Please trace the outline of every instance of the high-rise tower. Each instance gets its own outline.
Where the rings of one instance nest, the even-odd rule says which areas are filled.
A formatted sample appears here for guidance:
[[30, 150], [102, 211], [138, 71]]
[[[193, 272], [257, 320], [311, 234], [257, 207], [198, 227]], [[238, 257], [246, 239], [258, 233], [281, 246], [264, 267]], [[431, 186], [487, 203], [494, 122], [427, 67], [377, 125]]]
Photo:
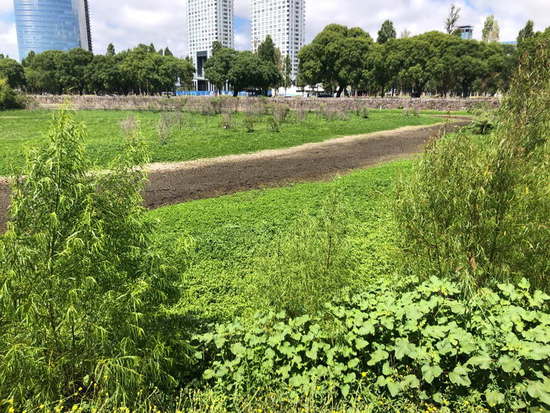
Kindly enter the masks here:
[[251, 0], [251, 14], [252, 21], [251, 28], [253, 50], [256, 51], [258, 47], [265, 39], [270, 34], [276, 46], [280, 50], [283, 57], [290, 56], [293, 68], [292, 73], [292, 77], [295, 81], [298, 70], [298, 53], [305, 43], [305, 0]]
[[188, 0], [188, 28], [189, 54], [192, 59], [196, 69], [195, 82], [198, 90], [208, 90], [208, 83], [204, 77], [204, 64], [211, 55], [213, 42], [218, 41], [225, 47], [234, 48], [233, 2], [233, 0]]
[[88, 0], [14, 0], [15, 15], [20, 59], [24, 58], [32, 51], [39, 53], [49, 50], [69, 50], [75, 48], [81, 48], [92, 52], [92, 43]]

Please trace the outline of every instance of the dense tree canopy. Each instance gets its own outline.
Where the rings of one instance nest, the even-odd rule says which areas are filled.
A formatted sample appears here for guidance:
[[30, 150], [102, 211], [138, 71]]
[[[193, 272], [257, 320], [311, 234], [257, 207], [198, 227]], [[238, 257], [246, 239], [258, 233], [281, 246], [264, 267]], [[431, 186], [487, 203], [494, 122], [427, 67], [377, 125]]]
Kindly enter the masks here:
[[403, 93], [418, 96], [427, 93], [445, 96], [469, 96], [474, 93], [493, 94], [507, 89], [510, 75], [517, 61], [517, 52], [514, 46], [502, 45], [495, 42], [488, 43], [461, 39], [460, 37], [439, 32], [430, 32], [417, 36], [398, 39], [390, 39], [386, 42], [373, 44], [368, 34], [359, 29], [349, 29], [343, 26], [329, 25], [318, 35], [310, 45], [304, 47], [300, 53], [300, 77], [303, 84], [324, 86], [325, 90], [339, 95], [346, 90], [352, 93], [372, 94]]
[[11, 88], [20, 88], [24, 86], [26, 82], [24, 71], [22, 66], [16, 61], [12, 59], [0, 55], [0, 78], [4, 78]]
[[[154, 45], [140, 45], [133, 49], [116, 53], [114, 46], [110, 44], [105, 55], [95, 55], [82, 49], [74, 49], [66, 52], [60, 51], [48, 51], [38, 54], [30, 53], [20, 66], [17, 62], [5, 65], [11, 67], [10, 72], [24, 71], [23, 78], [12, 75], [14, 88], [26, 85], [26, 90], [31, 93], [78, 94], [156, 94], [175, 90], [177, 84], [189, 85], [193, 79], [194, 68], [190, 60], [174, 57], [167, 48], [156, 52]], [[0, 59], [0, 73], [2, 73], [4, 65]]]
[[334, 92], [339, 96], [343, 93], [348, 85], [357, 88], [363, 76], [363, 70], [365, 59], [374, 44], [370, 35], [359, 28], [350, 28], [340, 25], [333, 24], [328, 26], [316, 36], [312, 43], [302, 48], [299, 55], [300, 61], [300, 66], [299, 70], [301, 83], [313, 85], [322, 84], [327, 91]]
[[235, 97], [240, 92], [246, 90], [259, 91], [266, 95], [269, 89], [278, 87], [284, 83], [283, 73], [284, 69], [280, 51], [276, 47], [271, 37], [267, 36], [265, 40], [259, 46], [256, 53], [246, 51], [240, 52], [230, 48], [223, 47], [220, 42], [214, 42], [212, 46], [212, 55], [205, 64], [205, 76], [215, 87], [219, 91], [223, 90], [227, 84], [233, 90]]

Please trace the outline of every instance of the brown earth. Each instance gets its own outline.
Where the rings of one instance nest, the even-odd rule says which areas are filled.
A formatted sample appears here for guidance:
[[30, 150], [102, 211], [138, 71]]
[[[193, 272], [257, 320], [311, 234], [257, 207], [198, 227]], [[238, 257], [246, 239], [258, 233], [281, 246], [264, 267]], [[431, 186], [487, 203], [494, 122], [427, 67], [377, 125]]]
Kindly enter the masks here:
[[[149, 165], [149, 181], [144, 195], [147, 208], [155, 208], [187, 201], [215, 197], [258, 188], [282, 186], [294, 182], [330, 179], [336, 175], [414, 154], [420, 152], [428, 141], [446, 132], [454, 130], [469, 123], [469, 120], [461, 119], [451, 123], [428, 126], [406, 127], [395, 130], [338, 138], [319, 143], [313, 143], [287, 149], [269, 150], [251, 154], [237, 155], [178, 163], [156, 164]], [[5, 228], [7, 208], [9, 204], [9, 191], [6, 179], [0, 178], [0, 229]]]

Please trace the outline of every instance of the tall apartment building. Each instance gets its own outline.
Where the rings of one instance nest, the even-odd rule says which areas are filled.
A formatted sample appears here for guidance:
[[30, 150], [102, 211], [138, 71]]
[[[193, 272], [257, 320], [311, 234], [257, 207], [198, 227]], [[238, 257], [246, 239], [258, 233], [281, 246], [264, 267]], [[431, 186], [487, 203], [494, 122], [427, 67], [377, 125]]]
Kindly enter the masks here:
[[40, 53], [49, 50], [69, 50], [75, 48], [81, 48], [92, 52], [92, 44], [89, 9], [87, 0], [14, 0], [15, 18], [17, 31], [19, 54], [20, 59], [24, 59], [30, 52]]
[[293, 68], [292, 77], [295, 81], [298, 71], [298, 53], [305, 43], [305, 0], [251, 0], [251, 15], [252, 21], [251, 25], [253, 50], [256, 51], [258, 47], [265, 39], [270, 34], [276, 46], [280, 50], [283, 57], [290, 56]]
[[194, 81], [197, 90], [209, 90], [209, 86], [207, 81], [204, 77], [204, 64], [212, 53], [212, 45], [214, 41], [218, 41], [225, 47], [234, 48], [233, 4], [233, 0], [188, 0], [188, 30], [189, 54], [192, 59], [196, 69], [195, 79]]

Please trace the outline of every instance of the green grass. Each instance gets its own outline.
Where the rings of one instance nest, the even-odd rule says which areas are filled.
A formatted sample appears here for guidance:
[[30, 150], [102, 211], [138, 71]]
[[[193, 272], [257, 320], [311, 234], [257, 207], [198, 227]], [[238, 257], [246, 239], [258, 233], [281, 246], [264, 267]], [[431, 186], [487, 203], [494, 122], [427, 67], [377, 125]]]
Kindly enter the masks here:
[[[352, 246], [353, 274], [357, 288], [371, 281], [390, 276], [394, 272], [395, 234], [391, 212], [392, 189], [398, 176], [410, 170], [411, 161], [399, 161], [369, 169], [357, 171], [329, 182], [303, 183], [281, 188], [249, 191], [229, 196], [191, 202], [162, 208], [149, 213], [149, 217], [158, 222], [158, 243], [181, 269], [186, 261], [192, 262], [183, 273], [182, 289], [184, 295], [178, 312], [188, 312], [205, 321], [225, 321], [254, 309], [248, 293], [255, 280], [255, 261], [267, 252], [276, 236], [288, 230], [302, 214], [315, 215], [324, 199], [335, 189], [340, 189], [342, 203], [348, 213], [348, 236]], [[190, 256], [181, 246], [193, 239]]]
[[[149, 145], [153, 162], [183, 161], [234, 154], [249, 153], [267, 149], [285, 148], [311, 142], [317, 142], [341, 136], [388, 130], [410, 125], [424, 125], [442, 122], [440, 118], [424, 115], [417, 117], [403, 115], [402, 111], [385, 111], [371, 110], [369, 120], [352, 115], [348, 120], [328, 121], [312, 113], [302, 122], [292, 121], [282, 124], [280, 132], [270, 131], [265, 116], [257, 123], [255, 132], [247, 133], [244, 127], [242, 115], [234, 115], [234, 127], [230, 129], [220, 128], [220, 116], [210, 116], [195, 114], [185, 114], [183, 128], [175, 130], [165, 145], [161, 144], [156, 129], [160, 114], [156, 112], [100, 111], [77, 111], [76, 118], [85, 123], [89, 133], [88, 150], [95, 164], [99, 168], [108, 166], [110, 161], [120, 152], [124, 139], [119, 123], [132, 114], [139, 120], [144, 135]], [[52, 111], [44, 110], [33, 111], [8, 111], [0, 112], [0, 175], [8, 175], [19, 169], [23, 163], [25, 150], [42, 142], [49, 127]]]

